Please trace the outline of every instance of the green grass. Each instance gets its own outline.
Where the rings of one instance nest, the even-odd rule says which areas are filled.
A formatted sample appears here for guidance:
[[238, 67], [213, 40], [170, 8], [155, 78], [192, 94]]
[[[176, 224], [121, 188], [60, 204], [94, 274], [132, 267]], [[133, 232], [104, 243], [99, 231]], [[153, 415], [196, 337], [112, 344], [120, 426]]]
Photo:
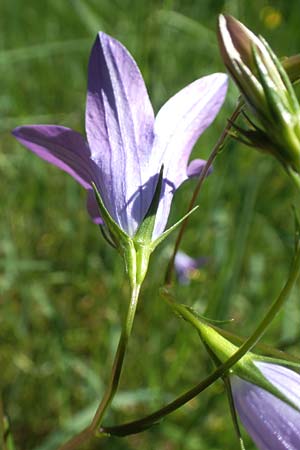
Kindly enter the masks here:
[[[297, 0], [273, 1], [273, 6], [283, 21], [275, 28], [270, 30], [270, 12], [267, 1], [173, 0], [60, 0], [44, 1], [2, 0], [0, 7], [0, 222], [0, 388], [5, 409], [10, 419], [17, 450], [54, 450], [68, 435], [80, 430], [91, 419], [108, 377], [114, 352], [120, 331], [120, 320], [126, 309], [128, 290], [121, 260], [103, 240], [96, 226], [91, 223], [85, 209], [85, 193], [69, 176], [46, 164], [20, 146], [10, 135], [11, 128], [26, 123], [57, 123], [83, 132], [86, 88], [86, 68], [90, 49], [97, 31], [101, 29], [122, 41], [134, 56], [143, 74], [156, 111], [176, 91], [202, 75], [223, 69], [216, 42], [215, 25], [217, 14], [223, 10], [231, 13], [267, 38], [279, 55], [299, 53], [300, 41]], [[225, 328], [245, 336], [249, 334], [268, 305], [278, 293], [287, 275], [293, 249], [293, 221], [290, 205], [297, 202], [293, 189], [275, 161], [231, 141], [217, 159], [213, 175], [206, 182], [199, 198], [200, 209], [192, 218], [181, 248], [193, 256], [206, 255], [210, 260], [190, 285], [176, 287], [178, 300], [207, 311], [211, 317], [234, 318], [234, 322]], [[173, 314], [158, 294], [175, 234], [153, 256], [141, 298], [118, 397], [106, 419], [107, 423], [119, 423], [152, 411], [201, 380], [212, 368], [194, 330]], [[222, 450], [237, 448], [222, 383], [216, 383], [207, 391], [149, 431], [130, 438], [94, 441], [85, 449], [142, 450]], [[296, 289], [285, 309], [264, 338], [264, 342], [274, 345], [285, 340], [296, 340], [290, 351], [298, 356], [297, 339], [300, 321], [299, 300]], [[212, 127], [200, 138], [193, 155], [204, 157], [208, 155], [234, 106], [237, 93], [232, 84], [224, 108]], [[193, 188], [191, 183], [182, 187], [175, 197], [170, 223], [184, 213]], [[246, 436], [247, 450], [254, 448]]]

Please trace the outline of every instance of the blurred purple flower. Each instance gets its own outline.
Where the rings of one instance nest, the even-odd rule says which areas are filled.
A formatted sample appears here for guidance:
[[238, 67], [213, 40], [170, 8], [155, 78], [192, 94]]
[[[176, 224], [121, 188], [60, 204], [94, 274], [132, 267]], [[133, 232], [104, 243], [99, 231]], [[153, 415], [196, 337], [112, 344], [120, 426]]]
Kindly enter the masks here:
[[174, 265], [175, 270], [178, 280], [182, 284], [189, 284], [192, 275], [194, 271], [195, 271], [201, 267], [207, 262], [207, 258], [203, 257], [197, 258], [193, 258], [189, 256], [185, 253], [181, 251], [178, 251], [175, 258]]
[[[300, 412], [271, 393], [256, 385], [242, 379], [235, 375], [230, 377], [235, 406], [243, 424], [257, 446], [261, 450], [300, 450]], [[261, 372], [264, 377], [282, 394], [297, 407], [300, 408], [300, 375], [289, 369], [276, 364], [258, 361], [255, 361], [255, 364]]]
[[86, 128], [87, 140], [77, 132], [61, 126], [47, 125], [22, 126], [13, 131], [14, 136], [24, 145], [40, 157], [70, 174], [88, 191], [88, 211], [96, 223], [102, 223], [90, 182], [95, 183], [106, 208], [119, 227], [132, 237], [143, 220], [153, 198], [161, 166], [164, 165], [163, 180], [160, 201], [153, 233], [153, 239], [159, 236], [165, 228], [174, 192], [190, 175], [194, 176], [200, 172], [205, 162], [201, 160], [194, 160], [192, 167], [188, 166], [189, 157], [194, 144], [205, 129], [211, 124], [223, 103], [227, 87], [227, 75], [219, 73], [210, 75], [195, 81], [183, 89], [168, 101], [160, 110], [155, 120], [153, 111], [142, 76], [134, 60], [121, 43], [101, 31], [97, 37], [90, 56], [88, 74], [88, 88], [86, 110]]

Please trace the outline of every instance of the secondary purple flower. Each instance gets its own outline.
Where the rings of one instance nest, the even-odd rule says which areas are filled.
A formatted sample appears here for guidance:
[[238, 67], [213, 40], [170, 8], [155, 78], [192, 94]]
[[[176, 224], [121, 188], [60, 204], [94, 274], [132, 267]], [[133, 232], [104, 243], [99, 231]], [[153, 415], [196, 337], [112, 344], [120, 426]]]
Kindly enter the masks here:
[[193, 258], [181, 251], [178, 251], [175, 258], [174, 265], [175, 271], [177, 275], [178, 279], [181, 284], [189, 284], [191, 277], [194, 272], [205, 264], [207, 259], [203, 257]]
[[189, 157], [194, 144], [202, 133], [213, 121], [223, 102], [227, 87], [227, 78], [225, 74], [218, 73], [204, 77], [190, 84], [169, 100], [161, 109], [155, 120], [153, 111], [142, 76], [134, 60], [121, 43], [100, 31], [91, 52], [88, 73], [88, 88], [86, 110], [86, 128], [87, 140], [77, 132], [61, 126], [47, 125], [22, 126], [13, 131], [14, 136], [24, 145], [43, 159], [55, 165], [75, 178], [88, 192], [88, 210], [96, 223], [102, 223], [91, 183], [95, 183], [107, 211], [121, 229], [132, 238], [145, 217], [154, 195], [161, 166], [164, 165], [162, 188], [153, 234], [153, 239], [162, 234], [166, 224], [174, 192], [189, 176], [199, 173], [204, 164], [204, 160], [194, 160], [192, 167], [188, 166]]
[[[300, 412], [287, 403], [266, 390], [235, 375], [230, 378], [235, 406], [243, 424], [257, 446], [261, 450], [300, 450]], [[275, 389], [296, 407], [300, 409], [300, 375], [293, 371], [283, 366], [267, 362], [257, 361], [253, 361], [267, 381], [272, 384]]]
[[[274, 364], [274, 360], [247, 352], [228, 370], [226, 375], [230, 383], [234, 406], [241, 420], [247, 431], [260, 450], [300, 450], [300, 375], [285, 366], [287, 362], [278, 360]], [[238, 347], [233, 344], [225, 338], [213, 327], [198, 315], [194, 315], [191, 321], [191, 309], [182, 305], [174, 310], [179, 311], [181, 316], [192, 324], [198, 331], [202, 340], [218, 366], [227, 361], [238, 351]]]

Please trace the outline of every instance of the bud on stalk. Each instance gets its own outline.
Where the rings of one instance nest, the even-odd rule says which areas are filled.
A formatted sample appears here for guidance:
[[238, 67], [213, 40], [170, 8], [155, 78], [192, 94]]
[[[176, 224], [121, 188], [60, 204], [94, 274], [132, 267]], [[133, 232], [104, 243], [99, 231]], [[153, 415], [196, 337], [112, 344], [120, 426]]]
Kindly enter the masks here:
[[237, 85], [250, 111], [253, 115], [253, 120], [246, 115], [250, 128], [245, 130], [239, 127], [235, 127], [237, 131], [237, 138], [247, 144], [261, 149], [274, 155], [289, 173], [300, 174], [300, 106], [293, 88], [292, 83], [300, 79], [300, 55], [285, 59], [282, 64], [264, 39], [257, 36], [233, 17], [220, 15], [219, 19], [218, 36], [222, 58], [230, 74]]

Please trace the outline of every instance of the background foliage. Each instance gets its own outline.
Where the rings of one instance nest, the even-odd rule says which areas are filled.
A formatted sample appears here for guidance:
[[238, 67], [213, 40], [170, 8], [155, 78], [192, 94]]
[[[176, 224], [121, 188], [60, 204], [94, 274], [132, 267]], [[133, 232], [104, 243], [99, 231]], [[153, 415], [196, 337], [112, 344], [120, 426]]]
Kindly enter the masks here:
[[[217, 14], [223, 11], [230, 13], [267, 38], [279, 55], [287, 55], [299, 52], [300, 44], [298, 2], [255, 0], [251, 2], [240, 0], [44, 0], [2, 0], [0, 4], [0, 291], [0, 385], [5, 409], [11, 421], [17, 450], [53, 450], [72, 433], [81, 429], [91, 418], [108, 376], [112, 357], [120, 331], [120, 318], [126, 307], [128, 292], [120, 259], [104, 241], [86, 214], [84, 192], [70, 177], [38, 159], [11, 138], [10, 129], [21, 124], [56, 123], [83, 131], [86, 88], [86, 69], [90, 49], [97, 31], [101, 29], [119, 39], [132, 53], [140, 66], [156, 110], [179, 89], [202, 75], [223, 70], [216, 43], [215, 28]], [[278, 293], [285, 279], [291, 258], [293, 243], [292, 203], [297, 201], [293, 189], [277, 164], [269, 158], [230, 141], [218, 159], [213, 174], [206, 182], [199, 199], [200, 209], [193, 217], [181, 248], [193, 256], [205, 255], [208, 259], [208, 265], [193, 275], [190, 286], [177, 286], [177, 298], [212, 317], [236, 319], [225, 328], [245, 336], [251, 331], [269, 303]], [[144, 287], [119, 393], [106, 423], [119, 423], [153, 410], [200, 381], [212, 368], [193, 329], [173, 315], [158, 294], [175, 235], [153, 256], [149, 274]], [[151, 430], [130, 438], [94, 441], [86, 449], [136, 450], [215, 450], [237, 448], [222, 383], [217, 383], [206, 392]], [[263, 342], [286, 347], [297, 356], [300, 315], [298, 292], [294, 292], [285, 310], [267, 333]], [[207, 157], [235, 104], [237, 93], [232, 84], [223, 112], [195, 147], [194, 156]], [[191, 183], [182, 188], [175, 198], [170, 223], [184, 213], [193, 188]], [[254, 449], [246, 436], [247, 449]]]

